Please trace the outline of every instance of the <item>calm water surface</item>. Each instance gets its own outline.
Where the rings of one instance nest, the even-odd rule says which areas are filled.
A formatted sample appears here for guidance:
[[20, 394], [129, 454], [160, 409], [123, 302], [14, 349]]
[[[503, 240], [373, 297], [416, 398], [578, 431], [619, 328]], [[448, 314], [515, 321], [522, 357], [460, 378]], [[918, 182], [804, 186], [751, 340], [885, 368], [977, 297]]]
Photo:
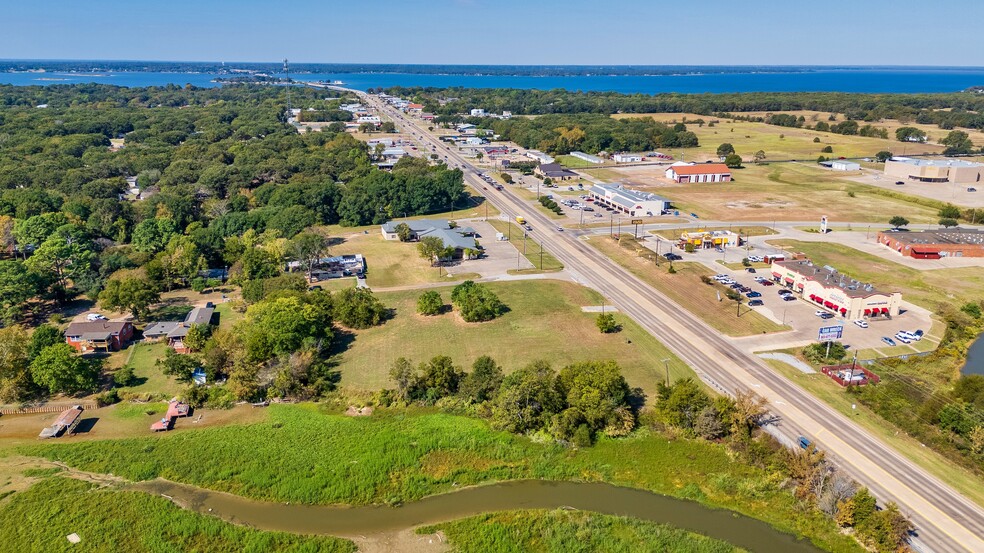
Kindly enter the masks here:
[[734, 545], [758, 552], [816, 553], [821, 551], [810, 543], [781, 532], [760, 521], [728, 511], [710, 509], [695, 502], [671, 498], [636, 489], [618, 487], [602, 483], [554, 482], [529, 480], [508, 482], [464, 489], [456, 492], [433, 496], [397, 507], [379, 506], [346, 507], [297, 505], [249, 500], [241, 497], [161, 480], [132, 484], [131, 489], [168, 496], [181, 506], [196, 512], [216, 516], [227, 521], [263, 529], [306, 534], [324, 534], [347, 537], [394, 531], [468, 517], [483, 513], [510, 510], [571, 508], [664, 523], [726, 541]]

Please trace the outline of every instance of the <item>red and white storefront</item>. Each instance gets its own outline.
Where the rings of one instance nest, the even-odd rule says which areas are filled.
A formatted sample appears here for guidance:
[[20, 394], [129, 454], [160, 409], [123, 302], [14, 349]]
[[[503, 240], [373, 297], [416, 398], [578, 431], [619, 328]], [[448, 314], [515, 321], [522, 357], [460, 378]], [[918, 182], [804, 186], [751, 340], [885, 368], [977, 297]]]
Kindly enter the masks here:
[[772, 264], [772, 278], [778, 283], [792, 290], [805, 300], [822, 309], [849, 320], [878, 317], [893, 317], [898, 315], [901, 304], [901, 292], [883, 292], [813, 265], [806, 261], [777, 261]]

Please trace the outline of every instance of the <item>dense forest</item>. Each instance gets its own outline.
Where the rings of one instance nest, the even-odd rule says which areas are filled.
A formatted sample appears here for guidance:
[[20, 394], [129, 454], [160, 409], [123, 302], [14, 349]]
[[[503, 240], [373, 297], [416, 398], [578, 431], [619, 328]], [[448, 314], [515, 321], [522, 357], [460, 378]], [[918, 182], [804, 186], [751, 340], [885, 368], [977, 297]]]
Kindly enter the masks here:
[[970, 92], [939, 94], [870, 94], [825, 92], [697, 94], [623, 94], [611, 92], [574, 92], [561, 89], [547, 90], [393, 87], [385, 89], [387, 93], [410, 98], [425, 105], [425, 109], [438, 115], [466, 113], [473, 108], [482, 108], [491, 113], [507, 112], [529, 115], [588, 113], [606, 114], [625, 113], [690, 113], [712, 116], [753, 111], [770, 112], [806, 110], [844, 114], [852, 121], [871, 122], [888, 119], [937, 125], [945, 130], [959, 127], [984, 129], [984, 95]]
[[[374, 167], [374, 152], [336, 126], [323, 132], [300, 133], [284, 120], [284, 91], [265, 87], [232, 86], [204, 89], [175, 87], [123, 88], [101, 85], [39, 87], [0, 86], [0, 307], [4, 320], [12, 323], [30, 310], [32, 298], [63, 301], [83, 292], [95, 299], [113, 275], [121, 270], [140, 269], [155, 289], [164, 290], [187, 285], [202, 269], [228, 267], [236, 274], [272, 276], [296, 252], [284, 245], [308, 227], [327, 224], [359, 225], [382, 222], [397, 214], [421, 214], [445, 210], [464, 195], [462, 172], [418, 159], [404, 159], [389, 173]], [[294, 96], [295, 105], [330, 111], [338, 102], [326, 92], [299, 88]], [[262, 258], [276, 270], [256, 269], [259, 250], [269, 253]]]

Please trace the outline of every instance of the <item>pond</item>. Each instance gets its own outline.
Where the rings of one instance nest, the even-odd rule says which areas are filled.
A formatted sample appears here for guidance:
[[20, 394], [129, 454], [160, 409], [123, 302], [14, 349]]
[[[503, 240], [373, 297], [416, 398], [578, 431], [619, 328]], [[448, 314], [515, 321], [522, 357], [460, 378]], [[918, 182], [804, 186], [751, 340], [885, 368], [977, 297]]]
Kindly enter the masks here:
[[567, 508], [629, 517], [666, 524], [722, 540], [751, 551], [773, 551], [814, 553], [821, 551], [809, 542], [777, 530], [765, 523], [730, 511], [712, 509], [695, 502], [668, 497], [641, 490], [600, 483], [558, 482], [530, 480], [513, 481], [467, 488], [455, 492], [433, 496], [399, 506], [362, 506], [354, 507], [303, 505], [257, 501], [229, 494], [161, 480], [131, 484], [130, 489], [166, 496], [180, 506], [204, 514], [212, 515], [227, 521], [263, 529], [305, 534], [324, 534], [345, 537], [356, 537], [460, 519], [484, 513], [510, 510]]
[[967, 358], [965, 364], [961, 370], [963, 375], [974, 374], [984, 375], [984, 335], [981, 335], [974, 341], [968, 349]]

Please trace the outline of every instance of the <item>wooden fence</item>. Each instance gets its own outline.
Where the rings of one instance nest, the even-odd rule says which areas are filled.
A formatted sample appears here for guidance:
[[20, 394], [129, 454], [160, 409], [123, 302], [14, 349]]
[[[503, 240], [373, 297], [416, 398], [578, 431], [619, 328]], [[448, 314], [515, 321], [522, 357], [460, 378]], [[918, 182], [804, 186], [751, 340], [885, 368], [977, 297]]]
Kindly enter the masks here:
[[8, 408], [0, 408], [0, 415], [36, 414], [41, 413], [46, 413], [61, 412], [76, 405], [81, 405], [85, 410], [96, 409], [97, 405], [94, 403], [86, 403], [72, 402], [74, 403], [56, 404], [49, 404]]

